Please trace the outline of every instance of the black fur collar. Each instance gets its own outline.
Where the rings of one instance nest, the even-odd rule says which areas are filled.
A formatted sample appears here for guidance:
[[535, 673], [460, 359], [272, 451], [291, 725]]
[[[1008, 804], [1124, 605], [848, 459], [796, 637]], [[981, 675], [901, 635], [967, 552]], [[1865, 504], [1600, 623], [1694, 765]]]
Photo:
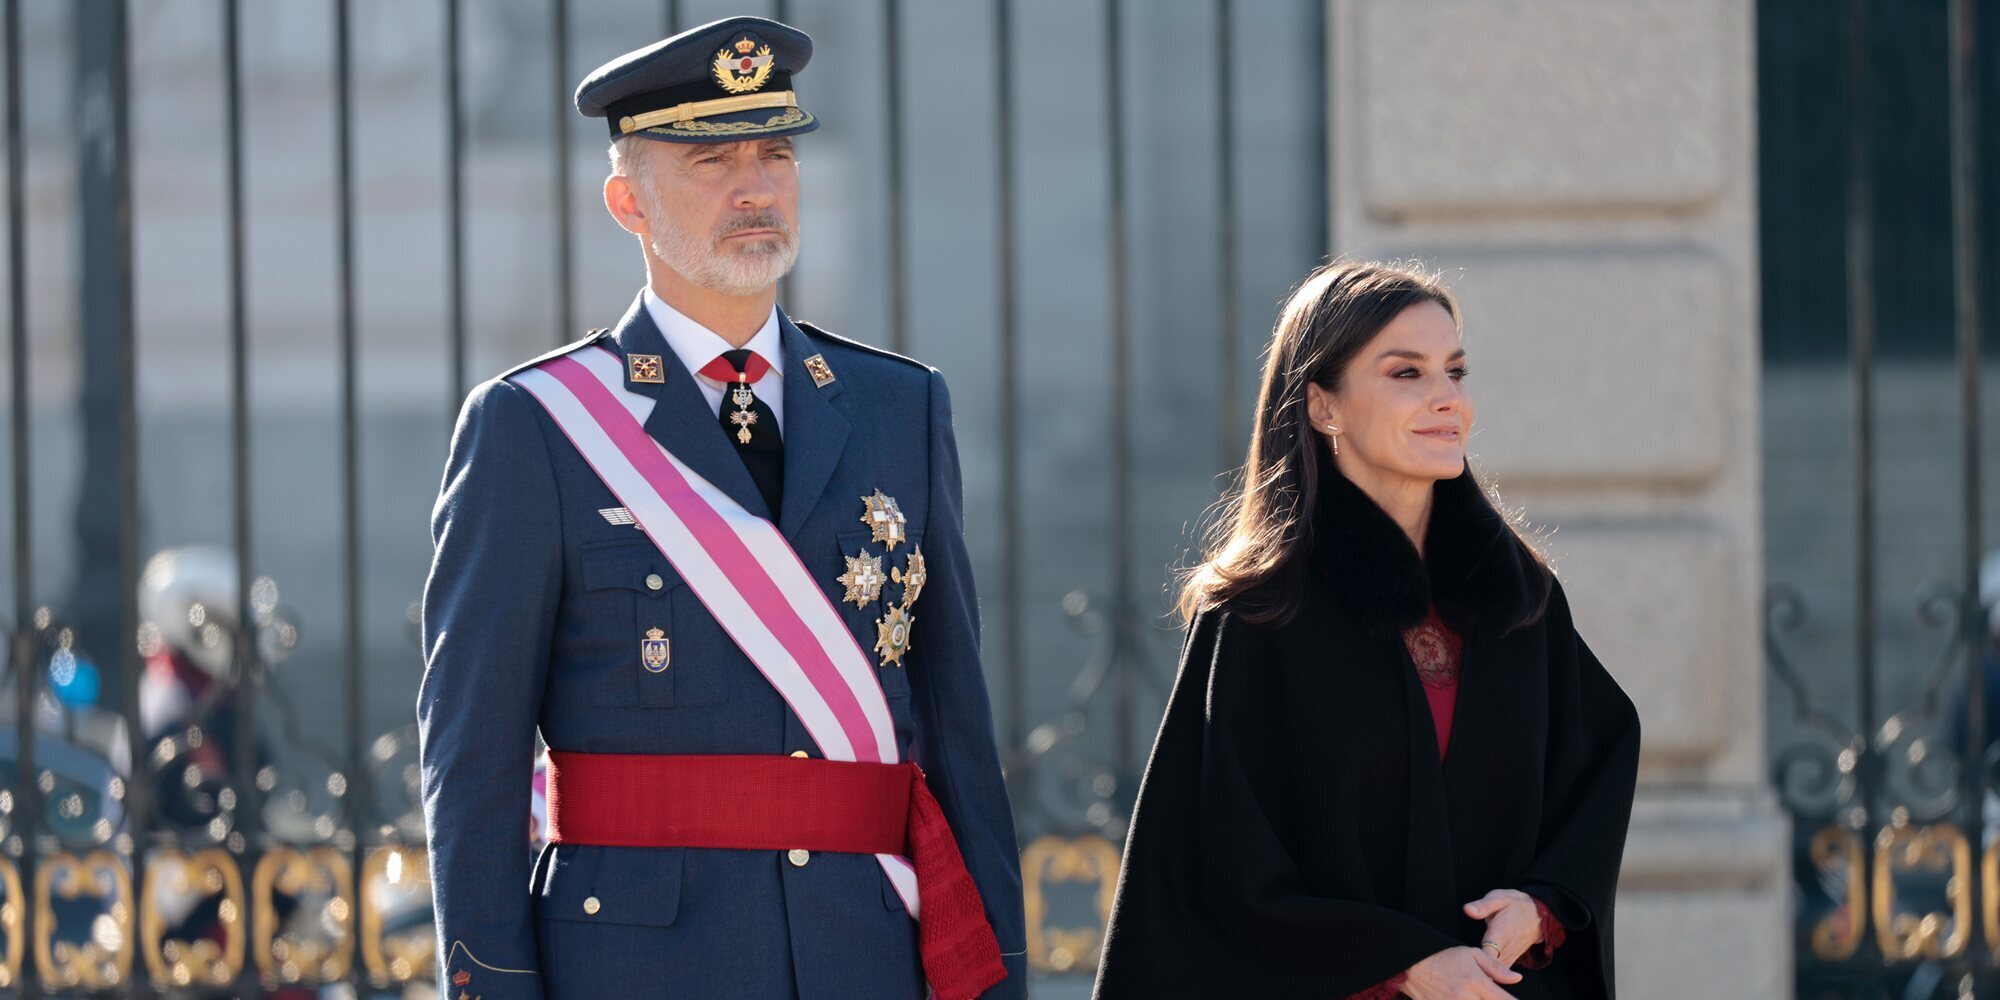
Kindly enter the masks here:
[[1464, 635], [1503, 635], [1538, 619], [1546, 606], [1551, 576], [1491, 505], [1468, 468], [1463, 475], [1434, 485], [1434, 504], [1423, 557], [1392, 518], [1358, 487], [1334, 470], [1321, 480], [1312, 563], [1364, 625], [1393, 634], [1420, 623], [1434, 602], [1445, 620]]

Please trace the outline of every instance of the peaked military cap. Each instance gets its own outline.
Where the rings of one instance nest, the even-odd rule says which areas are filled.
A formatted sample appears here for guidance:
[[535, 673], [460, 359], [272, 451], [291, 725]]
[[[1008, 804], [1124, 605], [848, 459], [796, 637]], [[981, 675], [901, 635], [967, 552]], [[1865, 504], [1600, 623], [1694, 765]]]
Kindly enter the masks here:
[[813, 46], [809, 35], [777, 21], [743, 15], [712, 22], [620, 56], [594, 70], [579, 85], [574, 99], [583, 116], [607, 118], [613, 139], [631, 134], [671, 142], [727, 142], [803, 133], [818, 128], [817, 118], [798, 106], [791, 80], [809, 61]]

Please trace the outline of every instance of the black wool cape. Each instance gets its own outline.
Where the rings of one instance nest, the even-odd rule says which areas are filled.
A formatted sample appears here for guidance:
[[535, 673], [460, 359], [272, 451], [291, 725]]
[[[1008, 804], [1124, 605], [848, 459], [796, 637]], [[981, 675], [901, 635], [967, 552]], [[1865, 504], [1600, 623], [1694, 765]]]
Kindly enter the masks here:
[[[1284, 623], [1252, 624], [1222, 605], [1190, 623], [1176, 683], [1139, 793], [1096, 986], [1097, 998], [1340, 997], [1380, 984], [1441, 949], [1480, 945], [1483, 927], [1460, 908], [1496, 888], [1519, 888], [1547, 901], [1568, 929], [1551, 965], [1505, 990], [1528, 998], [1610, 998], [1613, 994], [1612, 907], [1634, 794], [1641, 729], [1633, 704], [1577, 635], [1560, 584], [1553, 587], [1468, 475], [1438, 483], [1423, 559], [1391, 517], [1338, 473], [1324, 479], [1300, 613]], [[1448, 753], [1441, 764], [1430, 710], [1400, 632], [1422, 621], [1432, 603], [1467, 642]]]

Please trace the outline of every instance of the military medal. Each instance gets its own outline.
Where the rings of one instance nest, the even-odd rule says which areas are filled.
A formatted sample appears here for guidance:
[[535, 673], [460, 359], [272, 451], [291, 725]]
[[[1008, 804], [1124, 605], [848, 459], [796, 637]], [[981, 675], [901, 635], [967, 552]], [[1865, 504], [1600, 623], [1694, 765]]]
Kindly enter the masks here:
[[917, 600], [927, 579], [927, 573], [925, 560], [920, 549], [914, 549], [909, 558], [906, 570], [900, 566], [892, 571], [892, 580], [904, 586], [904, 594], [901, 606], [907, 609]]
[[822, 388], [835, 381], [835, 376], [822, 355], [814, 355], [803, 360], [803, 364], [814, 383], [816, 388]]
[[649, 672], [660, 673], [670, 665], [670, 641], [661, 629], [654, 627], [647, 630], [645, 638], [642, 642], [642, 662]]
[[661, 357], [656, 355], [632, 354], [627, 357], [629, 380], [635, 383], [664, 384]]
[[878, 620], [878, 637], [874, 650], [881, 655], [883, 665], [903, 666], [902, 659], [909, 649], [914, 618], [907, 613], [904, 607], [898, 606], [890, 609], [882, 619]]
[[749, 445], [753, 438], [751, 427], [759, 421], [754, 409], [757, 399], [751, 385], [771, 369], [768, 362], [752, 352], [744, 351], [743, 369], [737, 370], [726, 355], [706, 364], [699, 374], [727, 384], [726, 399], [737, 408], [725, 415], [727, 423], [736, 428], [735, 437], [740, 445]]
[[870, 496], [861, 498], [867, 507], [860, 520], [872, 529], [872, 541], [883, 543], [891, 550], [906, 539], [906, 520], [896, 500], [877, 490]]
[[730, 414], [730, 421], [738, 428], [737, 435], [738, 444], [747, 445], [752, 439], [750, 427], [757, 422], [757, 414], [752, 410], [745, 408], [736, 411]]
[[853, 602], [857, 608], [862, 608], [879, 597], [885, 579], [882, 573], [881, 558], [864, 553], [857, 557], [846, 557], [847, 571], [836, 579], [846, 588], [842, 602]]

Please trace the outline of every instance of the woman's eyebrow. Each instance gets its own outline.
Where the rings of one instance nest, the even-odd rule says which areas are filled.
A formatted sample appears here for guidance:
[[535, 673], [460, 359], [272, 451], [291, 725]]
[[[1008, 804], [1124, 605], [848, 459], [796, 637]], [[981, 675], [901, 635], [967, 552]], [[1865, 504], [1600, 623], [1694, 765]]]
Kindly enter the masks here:
[[[1399, 358], [1419, 362], [1427, 360], [1428, 356], [1421, 352], [1397, 349], [1393, 349], [1384, 352], [1378, 356], [1377, 361], [1388, 358]], [[1445, 359], [1451, 361], [1463, 359], [1466, 355], [1466, 351], [1462, 347]]]

